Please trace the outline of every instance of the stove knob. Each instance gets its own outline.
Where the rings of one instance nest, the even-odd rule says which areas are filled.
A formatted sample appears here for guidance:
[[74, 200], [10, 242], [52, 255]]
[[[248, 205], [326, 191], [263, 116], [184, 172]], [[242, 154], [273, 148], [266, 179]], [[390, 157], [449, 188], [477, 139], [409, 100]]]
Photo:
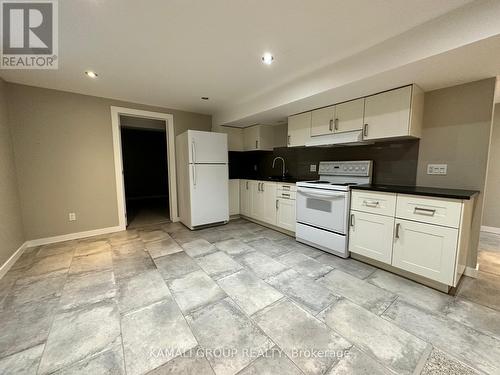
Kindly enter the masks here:
[[357, 167], [356, 165], [355, 170], [358, 171], [359, 169], [358, 165]]
[[366, 170], [366, 167], [362, 167], [361, 170], [364, 171]]
[[347, 169], [347, 166], [344, 166], [343, 170], [344, 168], [344, 171], [347, 171], [348, 167]]
[[349, 166], [349, 170], [352, 171], [353, 169], [352, 165], [350, 168]]

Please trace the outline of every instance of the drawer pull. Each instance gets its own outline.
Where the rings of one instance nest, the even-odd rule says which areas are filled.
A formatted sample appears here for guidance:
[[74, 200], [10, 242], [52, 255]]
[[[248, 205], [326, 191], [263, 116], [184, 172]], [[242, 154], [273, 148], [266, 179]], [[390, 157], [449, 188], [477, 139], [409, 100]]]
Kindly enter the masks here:
[[401, 238], [400, 237], [399, 234], [399, 230], [401, 225], [402, 224], [398, 223], [396, 224], [395, 237], [397, 239]]
[[350, 226], [353, 227], [355, 226], [355, 216], [356, 215], [352, 214], [350, 216]]
[[417, 214], [427, 216], [434, 216], [436, 212], [436, 210], [434, 209], [429, 209], [417, 207], [415, 207], [414, 210], [414, 214]]
[[282, 185], [282, 189], [285, 190], [290, 190], [290, 186], [288, 185]]
[[279, 201], [280, 200], [276, 199], [276, 210], [280, 209], [279, 208]]
[[380, 202], [378, 201], [368, 201], [364, 200], [363, 203], [364, 205], [368, 207], [377, 208], [379, 206]]
[[286, 197], [289, 198], [290, 196], [290, 194], [288, 193], [282, 193], [282, 197]]

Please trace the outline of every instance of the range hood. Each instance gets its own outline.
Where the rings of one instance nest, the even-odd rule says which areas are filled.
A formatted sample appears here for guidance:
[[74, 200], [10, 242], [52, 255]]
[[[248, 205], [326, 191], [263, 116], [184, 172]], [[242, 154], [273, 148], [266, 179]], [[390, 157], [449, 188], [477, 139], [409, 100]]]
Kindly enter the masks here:
[[364, 142], [362, 133], [361, 129], [356, 131], [353, 131], [326, 135], [316, 136], [311, 137], [309, 141], [305, 143], [305, 146], [319, 146], [342, 145], [350, 145], [363, 144], [367, 144], [370, 142]]

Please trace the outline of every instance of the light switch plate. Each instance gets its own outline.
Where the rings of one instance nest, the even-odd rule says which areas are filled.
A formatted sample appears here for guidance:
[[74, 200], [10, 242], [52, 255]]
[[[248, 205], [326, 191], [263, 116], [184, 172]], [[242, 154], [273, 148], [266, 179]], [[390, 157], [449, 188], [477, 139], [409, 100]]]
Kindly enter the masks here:
[[447, 175], [447, 164], [428, 164], [427, 169], [427, 174], [430, 175]]
[[316, 172], [317, 168], [316, 164], [311, 164], [310, 167], [310, 172]]
[[68, 218], [69, 216], [69, 221], [76, 221], [76, 213], [69, 213]]

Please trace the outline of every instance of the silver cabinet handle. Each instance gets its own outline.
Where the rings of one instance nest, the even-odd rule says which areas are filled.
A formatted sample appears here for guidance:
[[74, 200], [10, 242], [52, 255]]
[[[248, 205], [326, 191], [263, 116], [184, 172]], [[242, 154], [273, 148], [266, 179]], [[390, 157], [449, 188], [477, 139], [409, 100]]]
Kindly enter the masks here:
[[278, 211], [279, 207], [279, 201], [277, 198], [276, 203], [276, 208]]
[[287, 140], [289, 146], [291, 143], [291, 137], [289, 134]]
[[246, 189], [247, 191], [249, 187], [249, 183], [247, 180], [246, 182]]
[[333, 129], [333, 119], [330, 119], [329, 124], [329, 130], [332, 131]]
[[264, 185], [266, 184], [262, 183], [262, 190], [260, 191], [264, 192]]
[[193, 163], [196, 163], [196, 150], [195, 143], [196, 142], [192, 141], [192, 153]]
[[290, 198], [290, 194], [288, 193], [284, 193], [284, 192], [281, 194], [283, 198], [285, 198], [289, 199]]
[[366, 137], [368, 136], [368, 124], [366, 124], [368, 123], [364, 124], [363, 132], [363, 136]]
[[396, 224], [395, 234], [395, 238], [398, 239], [400, 238], [399, 232], [401, 224], [399, 223]]
[[195, 164], [192, 164], [193, 181], [193, 186], [196, 186], [196, 168]]
[[353, 227], [355, 226], [355, 215], [352, 213], [351, 212], [350, 219], [350, 226]]
[[290, 186], [286, 185], [282, 185], [282, 189], [285, 190], [290, 190]]
[[427, 216], [434, 216], [436, 212], [436, 210], [434, 209], [429, 209], [417, 207], [415, 207], [414, 210], [414, 214], [417, 214]]
[[378, 201], [368, 201], [364, 200], [363, 203], [365, 206], [374, 208], [378, 207], [380, 202]]
[[255, 143], [255, 148], [258, 149], [258, 140], [256, 140]]
[[335, 118], [334, 123], [334, 130], [337, 131], [338, 131], [338, 122], [339, 122], [338, 118]]

